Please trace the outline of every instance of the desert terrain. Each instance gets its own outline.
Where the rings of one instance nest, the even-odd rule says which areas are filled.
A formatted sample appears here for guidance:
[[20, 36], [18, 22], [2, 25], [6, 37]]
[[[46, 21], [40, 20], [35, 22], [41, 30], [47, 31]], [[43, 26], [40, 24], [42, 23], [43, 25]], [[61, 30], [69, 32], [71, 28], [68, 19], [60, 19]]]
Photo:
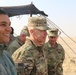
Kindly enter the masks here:
[[[76, 75], [76, 43], [75, 40], [76, 42], [76, 37], [71, 37], [71, 39], [70, 39], [67, 37], [62, 37], [60, 38], [59, 36], [58, 42], [62, 45], [65, 50], [65, 59], [63, 65], [63, 75]], [[71, 40], [72, 39], [74, 40]]]

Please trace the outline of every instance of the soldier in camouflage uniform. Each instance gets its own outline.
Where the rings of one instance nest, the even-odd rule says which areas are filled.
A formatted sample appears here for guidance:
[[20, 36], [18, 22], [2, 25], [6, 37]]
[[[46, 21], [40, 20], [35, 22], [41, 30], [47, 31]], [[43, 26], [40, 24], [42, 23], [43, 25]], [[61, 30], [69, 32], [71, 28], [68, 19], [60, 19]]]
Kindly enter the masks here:
[[58, 35], [58, 29], [54, 28], [50, 28], [52, 29], [47, 30], [47, 32], [49, 40], [50, 41], [46, 42], [45, 47], [47, 52], [48, 66], [48, 75], [63, 75], [63, 70], [62, 66], [65, 56], [64, 50], [62, 46], [61, 45], [57, 43]]
[[10, 55], [5, 49], [4, 45], [8, 43], [10, 38], [11, 29], [10, 24], [10, 20], [8, 16], [5, 11], [0, 9], [0, 75], [17, 75], [16, 68], [15, 70], [15, 65]]
[[[33, 17], [30, 17], [28, 20], [28, 27], [30, 35], [30, 38], [27, 39], [25, 44], [17, 50], [16, 50], [12, 56], [13, 59], [15, 63], [23, 63], [24, 67], [25, 65], [25, 70], [24, 71], [25, 75], [48, 75], [47, 70], [47, 64], [46, 55], [44, 51], [44, 45], [46, 38], [47, 34], [46, 29], [47, 29], [47, 25], [46, 18], [42, 17], [43, 16], [37, 17], [39, 16], [35, 17], [37, 16]], [[19, 69], [17, 66], [18, 71]], [[18, 66], [18, 64], [16, 65]]]
[[26, 27], [25, 25], [21, 31], [20, 36], [17, 36], [13, 42], [7, 47], [7, 49], [11, 55], [15, 52], [13, 51], [15, 51], [25, 43], [27, 35], [28, 37], [29, 35], [29, 34], [27, 26]]

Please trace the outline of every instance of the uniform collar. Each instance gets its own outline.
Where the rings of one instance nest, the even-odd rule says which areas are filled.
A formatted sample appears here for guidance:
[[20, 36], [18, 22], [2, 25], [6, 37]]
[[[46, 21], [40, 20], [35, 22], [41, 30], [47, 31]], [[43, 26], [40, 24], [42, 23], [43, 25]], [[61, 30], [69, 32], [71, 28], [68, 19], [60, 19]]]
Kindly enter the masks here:
[[43, 48], [44, 45], [41, 45], [37, 46], [35, 42], [29, 37], [26, 39], [28, 39], [33, 43], [35, 47], [42, 48]]
[[36, 47], [43, 47], [45, 45], [43, 44], [44, 45], [41, 44], [37, 45], [30, 37], [30, 39]]
[[55, 48], [58, 46], [57, 41], [54, 47], [52, 47], [49, 41], [48, 42], [48, 46], [52, 48]]

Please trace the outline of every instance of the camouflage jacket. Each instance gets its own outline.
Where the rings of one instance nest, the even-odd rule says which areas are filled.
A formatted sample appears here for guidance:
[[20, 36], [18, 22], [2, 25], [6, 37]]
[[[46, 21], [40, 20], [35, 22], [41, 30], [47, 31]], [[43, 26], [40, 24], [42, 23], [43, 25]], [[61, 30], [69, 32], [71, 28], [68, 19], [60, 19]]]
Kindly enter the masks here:
[[16, 68], [15, 70], [15, 65], [9, 53], [5, 50], [4, 49], [4, 45], [2, 44], [0, 44], [0, 75], [17, 75]]
[[49, 40], [45, 45], [45, 48], [47, 52], [46, 51], [47, 55], [48, 67], [48, 75], [63, 75], [63, 70], [62, 65], [65, 57], [65, 53], [63, 48], [60, 44], [56, 43], [55, 47], [51, 47], [50, 42], [49, 44]]
[[23, 44], [17, 36], [16, 39], [9, 45], [7, 49], [11, 55], [13, 54], [15, 50], [17, 50], [20, 46], [24, 45]]
[[[25, 75], [48, 75], [47, 72], [47, 63], [46, 56], [44, 55], [46, 55], [43, 49], [44, 48], [39, 46], [38, 48], [32, 41], [33, 40], [28, 40], [30, 39], [26, 40], [26, 43], [17, 50], [16, 50], [12, 56], [13, 59], [15, 63], [23, 63], [25, 67]], [[22, 75], [22, 74], [21, 73], [21, 75]]]

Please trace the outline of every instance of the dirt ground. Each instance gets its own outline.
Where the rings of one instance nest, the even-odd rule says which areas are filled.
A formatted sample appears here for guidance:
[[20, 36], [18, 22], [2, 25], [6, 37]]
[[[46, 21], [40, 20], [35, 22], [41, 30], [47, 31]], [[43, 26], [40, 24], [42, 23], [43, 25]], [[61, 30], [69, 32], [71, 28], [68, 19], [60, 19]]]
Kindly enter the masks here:
[[76, 58], [67, 58], [64, 60], [63, 67], [63, 75], [76, 75]]
[[[63, 40], [59, 38], [58, 42], [61, 43], [64, 49], [65, 49], [65, 59], [63, 64], [63, 75], [76, 75], [76, 43], [74, 41], [76, 41], [76, 37], [72, 37], [72, 38], [74, 41], [71, 40], [69, 38], [63, 38]], [[65, 43], [67, 43], [66, 45]], [[63, 40], [65, 40], [63, 41]], [[67, 45], [69, 45], [67, 46]], [[65, 42], [64, 42], [65, 41]]]

